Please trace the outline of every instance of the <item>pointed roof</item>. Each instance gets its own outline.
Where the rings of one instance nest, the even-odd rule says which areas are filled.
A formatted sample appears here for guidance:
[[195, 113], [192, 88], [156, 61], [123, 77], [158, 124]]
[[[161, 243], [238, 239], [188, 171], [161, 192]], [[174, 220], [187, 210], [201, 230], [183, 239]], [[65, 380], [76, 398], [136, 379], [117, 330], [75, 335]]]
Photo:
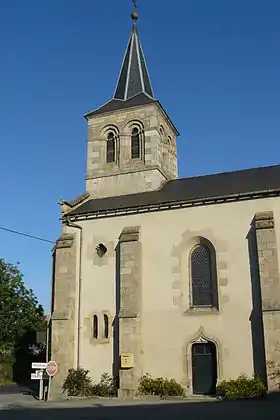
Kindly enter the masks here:
[[118, 79], [116, 88], [112, 99], [102, 106], [84, 115], [85, 118], [95, 115], [101, 114], [106, 112], [110, 112], [134, 106], [139, 106], [148, 104], [152, 102], [157, 102], [154, 95], [141, 43], [139, 39], [138, 32], [136, 26], [136, 20], [138, 19], [138, 15], [133, 13], [132, 18], [134, 21], [131, 33]]
[[153, 103], [157, 104], [166, 117], [177, 134], [178, 136], [180, 134], [172, 122], [164, 109], [158, 100], [154, 96], [152, 87], [143, 50], [138, 34], [136, 23], [139, 17], [137, 11], [136, 2], [134, 2], [135, 9], [131, 16], [134, 22], [128, 44], [123, 61], [116, 88], [113, 97], [107, 102], [101, 106], [85, 114], [84, 116], [87, 120], [90, 117], [106, 113], [108, 113], [128, 108], [141, 106]]
[[146, 63], [142, 47], [139, 38], [136, 26], [136, 23], [134, 23], [124, 58], [121, 70], [113, 98], [116, 99], [127, 100], [140, 93], [144, 93], [154, 99], [154, 96], [152, 87]]

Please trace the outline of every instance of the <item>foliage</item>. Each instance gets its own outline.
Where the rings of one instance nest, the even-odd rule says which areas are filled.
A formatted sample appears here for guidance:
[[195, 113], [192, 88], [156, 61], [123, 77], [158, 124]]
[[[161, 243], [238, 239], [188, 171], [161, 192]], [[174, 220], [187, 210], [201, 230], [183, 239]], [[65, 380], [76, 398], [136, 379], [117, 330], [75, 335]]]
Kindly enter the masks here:
[[42, 328], [45, 321], [43, 308], [38, 302], [32, 291], [26, 288], [23, 281], [23, 277], [18, 267], [7, 263], [2, 259], [0, 259], [0, 335], [0, 343], [10, 343], [14, 344], [23, 336], [25, 332], [31, 329], [34, 330]]
[[[14, 358], [20, 353], [23, 360], [28, 350], [28, 345], [36, 343], [36, 330], [42, 329], [46, 329], [46, 321], [42, 306], [38, 302], [32, 291], [27, 289], [24, 284], [22, 275], [18, 267], [7, 263], [2, 259], [0, 259], [0, 381], [5, 382], [12, 378]], [[28, 335], [29, 340], [32, 335], [32, 340], [26, 344], [26, 338]], [[23, 341], [25, 344], [24, 352], [22, 345]]]
[[89, 371], [81, 368], [77, 368], [79, 369], [71, 369], [68, 371], [68, 375], [63, 385], [63, 392], [65, 392], [70, 396], [87, 396], [91, 394], [92, 386], [92, 382], [90, 377], [89, 376]]
[[116, 395], [116, 389], [113, 378], [109, 374], [105, 373], [102, 374], [100, 382], [97, 384], [92, 384], [92, 380], [89, 376], [89, 371], [81, 368], [77, 369], [71, 369], [68, 371], [68, 375], [63, 385], [63, 392], [67, 393], [69, 397], [70, 396], [77, 396], [84, 397], [89, 396], [112, 397]]
[[261, 398], [266, 395], [266, 388], [260, 378], [249, 378], [243, 375], [234, 380], [224, 381], [223, 380], [217, 388], [217, 395], [222, 398], [226, 400], [248, 399]]
[[146, 374], [141, 377], [139, 384], [139, 390], [140, 394], [149, 395], [157, 395], [161, 397], [174, 396], [184, 396], [185, 392], [183, 387], [173, 379], [161, 378], [152, 378], [150, 375]]
[[8, 384], [12, 382], [13, 372], [13, 361], [14, 363], [13, 350], [8, 346], [3, 346], [2, 350], [0, 353], [0, 385], [3, 385]]
[[96, 396], [105, 397], [112, 397], [116, 396], [117, 392], [117, 390], [114, 383], [114, 379], [107, 373], [103, 373], [100, 382], [97, 384], [93, 385], [91, 393]]

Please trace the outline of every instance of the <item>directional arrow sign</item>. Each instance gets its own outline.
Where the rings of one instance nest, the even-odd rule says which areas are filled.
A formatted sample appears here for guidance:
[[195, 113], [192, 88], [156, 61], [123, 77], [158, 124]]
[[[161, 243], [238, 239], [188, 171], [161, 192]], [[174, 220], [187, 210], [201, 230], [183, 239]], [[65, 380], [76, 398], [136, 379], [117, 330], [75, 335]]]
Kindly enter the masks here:
[[31, 373], [31, 379], [34, 380], [39, 380], [43, 379], [43, 372], [42, 370], [38, 370], [34, 373]]
[[48, 364], [48, 363], [33, 362], [32, 365], [32, 369], [46, 369]]

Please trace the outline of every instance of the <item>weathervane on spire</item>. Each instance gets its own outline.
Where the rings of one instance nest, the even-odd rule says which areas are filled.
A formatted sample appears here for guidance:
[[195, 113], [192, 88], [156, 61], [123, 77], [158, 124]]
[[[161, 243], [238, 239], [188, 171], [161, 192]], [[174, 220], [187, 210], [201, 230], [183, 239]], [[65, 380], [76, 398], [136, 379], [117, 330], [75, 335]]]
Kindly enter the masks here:
[[137, 0], [132, 0], [133, 2], [134, 7], [134, 11], [131, 15], [131, 16], [135, 23], [136, 23], [137, 19], [138, 21], [139, 16], [137, 10]]

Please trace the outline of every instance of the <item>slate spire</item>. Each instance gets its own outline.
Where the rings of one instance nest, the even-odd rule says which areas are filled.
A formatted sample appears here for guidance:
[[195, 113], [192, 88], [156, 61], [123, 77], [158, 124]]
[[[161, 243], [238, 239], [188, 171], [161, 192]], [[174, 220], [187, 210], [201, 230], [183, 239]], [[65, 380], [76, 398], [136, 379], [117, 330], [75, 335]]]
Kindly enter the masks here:
[[139, 38], [136, 25], [139, 16], [136, 9], [136, 1], [135, 3], [135, 9], [131, 16], [134, 21], [133, 26], [128, 45], [123, 62], [116, 89], [113, 98], [121, 100], [127, 100], [141, 93], [144, 93], [153, 99], [154, 96], [147, 67], [142, 47]]

